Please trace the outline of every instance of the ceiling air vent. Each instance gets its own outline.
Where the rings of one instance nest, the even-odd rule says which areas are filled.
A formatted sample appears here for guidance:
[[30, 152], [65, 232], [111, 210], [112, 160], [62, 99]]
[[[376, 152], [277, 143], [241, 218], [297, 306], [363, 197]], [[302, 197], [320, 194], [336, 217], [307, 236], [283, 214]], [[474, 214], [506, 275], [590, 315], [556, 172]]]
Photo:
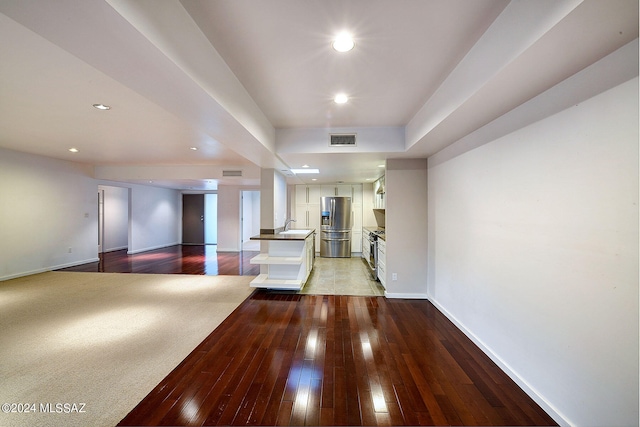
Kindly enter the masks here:
[[223, 170], [222, 175], [224, 177], [241, 177], [242, 175], [242, 170]]
[[330, 146], [342, 146], [340, 147], [347, 146], [356, 146], [356, 134], [330, 134]]

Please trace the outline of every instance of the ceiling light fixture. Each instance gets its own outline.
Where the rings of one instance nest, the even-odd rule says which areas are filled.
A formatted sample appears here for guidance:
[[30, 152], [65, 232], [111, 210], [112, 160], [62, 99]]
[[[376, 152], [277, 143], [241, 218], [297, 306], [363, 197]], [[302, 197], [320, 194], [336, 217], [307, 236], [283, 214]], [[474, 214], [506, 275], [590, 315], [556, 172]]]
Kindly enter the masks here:
[[333, 49], [339, 52], [347, 52], [353, 49], [355, 45], [355, 43], [353, 39], [348, 33], [344, 32], [337, 35], [332, 44]]
[[199, 150], [198, 149], [197, 147], [190, 147], [190, 150], [195, 151]]
[[100, 110], [110, 110], [111, 107], [103, 104], [93, 104], [93, 107]]
[[291, 172], [295, 174], [317, 174], [319, 173], [319, 169], [304, 168], [302, 169], [291, 169]]
[[348, 100], [348, 98], [346, 94], [340, 93], [341, 94], [337, 94], [334, 98], [334, 102], [338, 104], [343, 104], [347, 102]]
[[76, 148], [69, 148], [68, 152], [69, 151], [73, 153], [76, 153], [80, 151]]

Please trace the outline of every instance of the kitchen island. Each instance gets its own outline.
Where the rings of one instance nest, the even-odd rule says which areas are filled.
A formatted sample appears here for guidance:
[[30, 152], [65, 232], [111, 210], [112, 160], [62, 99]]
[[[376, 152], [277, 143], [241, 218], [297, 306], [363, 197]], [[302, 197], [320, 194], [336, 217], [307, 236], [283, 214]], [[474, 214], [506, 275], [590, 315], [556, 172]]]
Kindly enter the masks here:
[[295, 229], [268, 234], [260, 234], [249, 239], [267, 242], [267, 248], [263, 247], [261, 253], [250, 260], [251, 264], [261, 264], [261, 273], [249, 283], [253, 287], [283, 290], [300, 290], [305, 283], [313, 267], [315, 252], [315, 229], [309, 229], [299, 230]]

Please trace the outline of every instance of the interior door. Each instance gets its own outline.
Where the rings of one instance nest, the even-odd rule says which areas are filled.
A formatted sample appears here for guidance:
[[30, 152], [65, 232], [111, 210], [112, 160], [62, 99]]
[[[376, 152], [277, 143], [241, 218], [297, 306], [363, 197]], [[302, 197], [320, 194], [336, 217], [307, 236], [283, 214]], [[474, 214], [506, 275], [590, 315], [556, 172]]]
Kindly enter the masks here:
[[205, 238], [205, 224], [204, 220], [205, 210], [205, 201], [204, 194], [183, 194], [183, 203], [182, 228], [183, 244], [204, 244]]

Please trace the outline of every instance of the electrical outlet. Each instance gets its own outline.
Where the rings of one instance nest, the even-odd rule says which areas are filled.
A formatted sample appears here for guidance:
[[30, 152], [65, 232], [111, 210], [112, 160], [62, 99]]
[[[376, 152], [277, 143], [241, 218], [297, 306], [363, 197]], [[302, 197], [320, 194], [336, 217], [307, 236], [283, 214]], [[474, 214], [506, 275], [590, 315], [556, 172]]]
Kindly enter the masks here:
[[70, 246], [68, 249], [68, 253], [72, 253], [72, 249]]
[[397, 281], [397, 273], [392, 273], [392, 281]]

